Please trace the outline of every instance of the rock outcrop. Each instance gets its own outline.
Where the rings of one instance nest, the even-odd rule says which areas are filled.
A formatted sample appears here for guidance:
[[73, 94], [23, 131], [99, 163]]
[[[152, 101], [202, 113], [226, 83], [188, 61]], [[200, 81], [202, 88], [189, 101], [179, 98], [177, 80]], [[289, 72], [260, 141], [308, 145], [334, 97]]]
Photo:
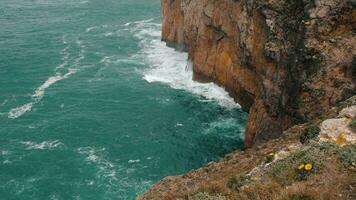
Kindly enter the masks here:
[[[164, 178], [153, 186], [144, 195], [137, 197], [137, 200], [195, 200], [208, 199], [231, 200], [254, 200], [258, 199], [265, 200], [307, 199], [314, 200], [347, 200], [356, 199], [356, 130], [349, 125], [355, 124], [356, 100], [356, 95], [334, 107], [312, 122], [296, 125], [284, 131], [281, 137], [251, 148], [226, 155], [224, 159], [218, 162], [211, 162], [206, 166], [183, 175]], [[311, 127], [319, 127], [319, 133], [309, 135], [305, 141], [305, 132]], [[337, 139], [340, 134], [344, 134], [342, 141]], [[348, 124], [343, 123], [348, 119]], [[304, 167], [309, 164], [309, 168]]]
[[332, 142], [333, 142], [339, 145], [353, 144], [356, 143], [356, 135], [354, 131], [349, 125], [352, 121], [356, 120], [356, 105], [354, 106], [348, 107], [342, 110], [337, 118], [334, 118], [328, 119], [322, 122], [320, 127], [321, 129], [320, 135], [319, 137], [321, 141]]
[[185, 46], [189, 54], [189, 59], [193, 62], [194, 79], [201, 81], [212, 81], [224, 87], [249, 114], [249, 119], [246, 131], [246, 145], [250, 146], [261, 141], [279, 137], [283, 131], [295, 124], [306, 122], [319, 116], [326, 111], [333, 105], [355, 94], [356, 70], [356, 0], [350, 0], [204, 0], [162, 0], [161, 6], [163, 19], [162, 39], [169, 44]]

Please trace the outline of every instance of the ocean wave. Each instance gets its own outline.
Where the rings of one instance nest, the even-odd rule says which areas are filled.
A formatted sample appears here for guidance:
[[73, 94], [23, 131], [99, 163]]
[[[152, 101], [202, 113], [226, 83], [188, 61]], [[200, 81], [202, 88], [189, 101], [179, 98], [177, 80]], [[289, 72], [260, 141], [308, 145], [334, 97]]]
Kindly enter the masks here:
[[111, 64], [127, 64], [137, 65], [141, 65], [145, 64], [141, 62], [135, 58], [119, 58], [115, 56], [106, 56], [101, 59], [100, 63], [105, 64], [103, 65], [107, 66]]
[[[107, 193], [115, 194], [118, 198], [122, 197], [123, 198], [122, 194], [126, 193], [128, 189], [132, 189], [134, 187], [136, 191], [144, 191], [148, 187], [154, 183], [149, 180], [139, 179], [141, 180], [134, 179], [128, 175], [134, 172], [139, 169], [137, 168], [129, 167], [123, 163], [123, 165], [110, 161], [106, 154], [106, 148], [85, 147], [81, 147], [76, 150], [81, 155], [83, 155], [86, 162], [91, 165], [95, 165], [96, 169], [95, 179], [87, 182], [87, 184], [92, 185], [96, 185], [101, 187], [105, 187]], [[139, 165], [140, 160], [129, 160], [128, 163]]]
[[[46, 90], [52, 85], [61, 80], [65, 79], [74, 74], [79, 70], [79, 65], [81, 61], [85, 58], [84, 53], [85, 55], [85, 47], [79, 39], [75, 40], [75, 43], [80, 50], [79, 51], [77, 57], [73, 60], [71, 64], [69, 64], [70, 60], [70, 53], [67, 51], [70, 47], [70, 43], [67, 39], [66, 35], [62, 37], [62, 41], [65, 46], [61, 51], [62, 59], [62, 63], [55, 67], [55, 75], [50, 77], [41, 85], [37, 88], [32, 95], [32, 102], [30, 102], [12, 109], [8, 113], [8, 118], [15, 119], [20, 117], [27, 112], [31, 111], [32, 107], [42, 99], [44, 95]], [[61, 69], [67, 66], [66, 73], [56, 72]]]
[[31, 141], [21, 141], [20, 143], [27, 146], [26, 150], [52, 150], [63, 146], [65, 145], [57, 140], [53, 140], [55, 141], [44, 141], [40, 143], [36, 143]]
[[155, 20], [159, 18], [160, 17], [155, 17], [147, 19], [143, 20], [139, 20], [132, 23], [136, 24], [146, 24]]
[[193, 74], [191, 67], [191, 64], [188, 60], [188, 54], [184, 52], [180, 52], [166, 46], [165, 42], [162, 42], [160, 37], [161, 31], [161, 24], [151, 22], [155, 19], [153, 19], [135, 22], [137, 26], [133, 28], [134, 35], [141, 40], [142, 49], [140, 53], [144, 60], [149, 64], [150, 68], [144, 72], [143, 79], [150, 83], [157, 82], [163, 83], [168, 85], [172, 88], [177, 89], [184, 90], [203, 97], [202, 101], [215, 101], [221, 106], [230, 109], [241, 107], [229, 96], [225, 89], [213, 83], [200, 83], [192, 80]]
[[[233, 118], [224, 118], [222, 119], [218, 119], [208, 124], [208, 126], [202, 133], [205, 135], [207, 135], [219, 133], [225, 133], [224, 136], [227, 137], [237, 137], [241, 140], [245, 139], [244, 138], [244, 134], [243, 134], [245, 129], [238, 120], [239, 119]], [[231, 134], [226, 134], [229, 132]]]

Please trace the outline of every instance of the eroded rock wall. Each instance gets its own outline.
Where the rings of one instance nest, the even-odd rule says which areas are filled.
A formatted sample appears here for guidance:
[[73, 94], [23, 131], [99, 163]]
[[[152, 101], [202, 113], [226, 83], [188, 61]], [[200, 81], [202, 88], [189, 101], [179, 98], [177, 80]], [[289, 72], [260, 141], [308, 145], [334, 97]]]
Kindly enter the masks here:
[[189, 59], [193, 62], [194, 79], [201, 81], [212, 81], [224, 87], [246, 111], [250, 112], [246, 132], [246, 145], [250, 146], [257, 142], [277, 137], [286, 129], [295, 124], [313, 119], [327, 110], [333, 105], [355, 94], [356, 64], [356, 0], [350, 0], [213, 0], [162, 0], [162, 15], [163, 19], [162, 40], [167, 42], [185, 46], [189, 53]]

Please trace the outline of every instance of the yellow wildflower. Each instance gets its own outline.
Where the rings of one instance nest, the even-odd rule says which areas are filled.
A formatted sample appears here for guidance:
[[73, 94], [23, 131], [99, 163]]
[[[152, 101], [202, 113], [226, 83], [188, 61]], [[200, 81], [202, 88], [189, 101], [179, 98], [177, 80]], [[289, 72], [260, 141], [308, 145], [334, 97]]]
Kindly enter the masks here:
[[271, 157], [275, 155], [276, 154], [272, 152], [268, 154], [268, 156], [272, 156]]
[[313, 165], [309, 163], [307, 164], [306, 164], [304, 168], [305, 168], [306, 171], [308, 171], [312, 170], [313, 166]]
[[303, 163], [301, 163], [298, 165], [298, 169], [301, 170], [305, 168], [305, 164]]

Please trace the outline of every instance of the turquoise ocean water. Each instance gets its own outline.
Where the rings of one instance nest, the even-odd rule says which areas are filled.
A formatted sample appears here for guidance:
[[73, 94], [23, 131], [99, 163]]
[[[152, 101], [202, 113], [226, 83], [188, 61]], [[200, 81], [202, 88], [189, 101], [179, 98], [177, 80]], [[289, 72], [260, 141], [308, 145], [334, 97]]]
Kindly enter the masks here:
[[199, 167], [211, 161], [220, 159], [225, 153], [241, 148], [246, 116], [227, 94], [224, 90], [213, 84], [201, 84], [191, 80], [192, 74], [186, 53], [178, 52], [166, 47], [160, 40], [160, 0], [0, 0], [0, 199], [54, 199], [133, 199], [137, 194], [141, 194], [157, 181], [168, 175], [177, 175]]

